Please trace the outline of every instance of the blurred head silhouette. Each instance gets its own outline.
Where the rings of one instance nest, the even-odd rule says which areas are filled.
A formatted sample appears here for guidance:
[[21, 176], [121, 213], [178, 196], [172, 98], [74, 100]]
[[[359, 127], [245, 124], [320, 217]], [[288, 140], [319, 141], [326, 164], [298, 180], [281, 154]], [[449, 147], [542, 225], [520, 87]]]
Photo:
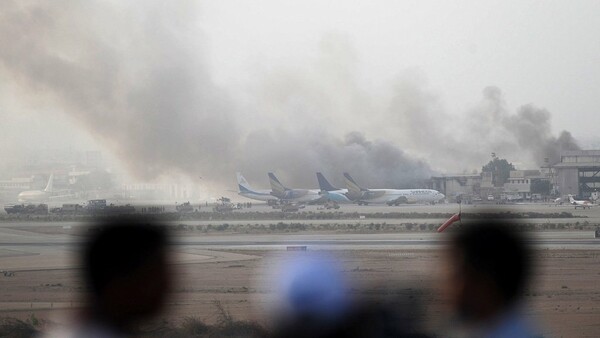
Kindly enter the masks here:
[[285, 314], [294, 317], [308, 317], [313, 316], [325, 320], [333, 320], [343, 314], [347, 305], [347, 301], [345, 291], [346, 281], [341, 274], [335, 260], [331, 257], [323, 255], [307, 254], [295, 257], [285, 262], [287, 263], [281, 274], [280, 288]]
[[449, 274], [446, 283], [451, 305], [462, 320], [474, 324], [491, 322], [506, 313], [511, 311], [518, 302], [529, 277], [531, 266], [531, 259], [529, 250], [522, 235], [513, 230], [510, 224], [494, 222], [486, 222], [469, 226], [458, 231], [451, 240], [449, 254]]
[[84, 277], [89, 289], [91, 321], [117, 331], [126, 332], [132, 330], [139, 321], [152, 317], [161, 311], [171, 284], [168, 269], [167, 245], [168, 241], [165, 229], [139, 219], [129, 218], [116, 218], [98, 225], [83, 250]]
[[352, 282], [342, 272], [342, 263], [324, 253], [304, 253], [285, 260], [283, 266], [278, 268], [280, 278], [277, 295], [280, 303], [278, 309], [276, 326], [270, 337], [302, 338], [367, 337], [426, 337], [418, 333], [418, 316], [412, 316], [419, 313], [418, 302], [412, 300], [412, 294], [401, 297], [396, 294], [396, 290], [392, 290], [384, 297], [372, 296], [360, 298], [348, 291]]
[[339, 263], [333, 256], [320, 252], [289, 252], [270, 268], [277, 275], [272, 312], [276, 327], [273, 333], [272, 337], [324, 337], [324, 333], [328, 331], [341, 320], [347, 311], [349, 305], [346, 293], [347, 282], [341, 273]]

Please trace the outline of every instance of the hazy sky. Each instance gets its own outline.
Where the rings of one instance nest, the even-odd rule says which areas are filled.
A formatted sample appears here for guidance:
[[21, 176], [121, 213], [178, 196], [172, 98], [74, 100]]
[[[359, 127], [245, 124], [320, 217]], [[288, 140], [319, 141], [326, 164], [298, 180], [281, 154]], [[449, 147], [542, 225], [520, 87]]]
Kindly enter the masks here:
[[[22, 147], [99, 149], [117, 158], [136, 175], [149, 179], [173, 171], [192, 176], [216, 177], [217, 185], [230, 181], [236, 169], [258, 176], [269, 170], [280, 171], [285, 178], [303, 183], [310, 182], [305, 172], [321, 170], [340, 172], [349, 167], [360, 174], [381, 168], [380, 177], [394, 176], [386, 184], [403, 185], [411, 178], [422, 178], [434, 173], [477, 169], [494, 150], [525, 166], [539, 163], [540, 151], [555, 143], [561, 130], [568, 130], [583, 147], [597, 141], [600, 100], [600, 1], [212, 1], [165, 3], [158, 1], [91, 1], [83, 3], [63, 0], [51, 4], [39, 1], [6, 1], [0, 15], [0, 105], [2, 144], [0, 152], [9, 153]], [[534, 144], [526, 143], [527, 135], [536, 134]]]
[[254, 75], [248, 66], [269, 68], [273, 64], [303, 64], [303, 60], [313, 57], [324, 34], [333, 32], [345, 35], [354, 47], [362, 76], [367, 80], [366, 86], [375, 89], [386, 88], [398, 73], [413, 68], [422, 72], [431, 88], [438, 94], [447, 110], [453, 114], [463, 114], [478, 101], [481, 90], [491, 84], [502, 89], [510, 107], [531, 103], [547, 108], [553, 115], [553, 128], [557, 132], [565, 128], [580, 137], [597, 136], [597, 128], [593, 122], [600, 122], [600, 36], [600, 1], [319, 1], [257, 1], [209, 1], [202, 4], [202, 25], [208, 41], [211, 62], [218, 80], [224, 83], [233, 83]]

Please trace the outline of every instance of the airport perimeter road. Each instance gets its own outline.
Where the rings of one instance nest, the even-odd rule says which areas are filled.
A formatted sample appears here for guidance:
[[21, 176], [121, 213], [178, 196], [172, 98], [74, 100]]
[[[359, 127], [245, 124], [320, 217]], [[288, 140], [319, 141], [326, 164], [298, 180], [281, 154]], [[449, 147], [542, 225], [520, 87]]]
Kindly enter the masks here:
[[[522, 212], [555, 213], [567, 212], [577, 216], [584, 216], [592, 218], [600, 219], [600, 206], [595, 206], [590, 209], [583, 209], [579, 208], [575, 209], [573, 205], [568, 204], [558, 205], [551, 203], [525, 203], [503, 204], [481, 204], [459, 205], [455, 203], [444, 203], [440, 204], [431, 205], [419, 204], [408, 204], [396, 206], [380, 205], [371, 205], [361, 206], [354, 204], [342, 204], [339, 209], [325, 209], [321, 206], [317, 205], [307, 205], [299, 212], [319, 212], [364, 213], [364, 214], [375, 213], [456, 213], [460, 210], [464, 213], [503, 212], [511, 212], [518, 213]], [[268, 212], [279, 211], [265, 204], [256, 204], [249, 208], [245, 208], [240, 211], [246, 212]], [[201, 211], [212, 210], [212, 208], [201, 207]]]
[[[568, 204], [558, 205], [551, 203], [526, 203], [504, 204], [472, 204], [468, 205], [464, 204], [460, 206], [455, 203], [442, 203], [444, 204], [426, 205], [401, 205], [397, 206], [375, 205], [360, 206], [353, 204], [348, 204], [340, 205], [339, 209], [322, 210], [332, 212], [334, 211], [348, 213], [387, 213], [391, 212], [406, 213], [457, 213], [460, 209], [464, 213], [499, 212], [526, 212], [553, 213], [568, 212], [578, 216], [588, 216], [592, 218], [600, 218], [600, 206], [595, 206], [590, 209], [583, 209], [579, 208], [575, 209], [573, 205]], [[245, 211], [251, 211], [264, 212], [273, 211], [274, 209], [266, 205], [258, 204], [249, 209], [242, 209]], [[309, 211], [316, 212], [321, 211], [322, 207], [315, 205], [309, 205], [300, 211]]]

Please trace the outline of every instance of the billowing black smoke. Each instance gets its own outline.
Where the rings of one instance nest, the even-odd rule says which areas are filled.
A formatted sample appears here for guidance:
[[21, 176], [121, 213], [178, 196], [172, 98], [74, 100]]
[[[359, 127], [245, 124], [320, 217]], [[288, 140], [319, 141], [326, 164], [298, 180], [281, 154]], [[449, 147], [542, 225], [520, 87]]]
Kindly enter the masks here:
[[530, 104], [519, 107], [515, 113], [511, 113], [506, 105], [503, 93], [499, 88], [491, 86], [483, 89], [481, 101], [465, 115], [453, 116], [442, 109], [438, 98], [418, 79], [401, 77], [395, 87], [394, 96], [389, 112], [390, 118], [402, 129], [405, 143], [410, 144], [412, 149], [417, 149], [424, 154], [428, 154], [427, 158], [450, 171], [477, 166], [490, 160], [491, 153], [521, 164], [521, 168], [534, 168], [541, 165], [554, 164], [560, 161], [560, 152], [564, 150], [579, 150], [578, 144], [568, 131], [562, 131], [558, 137], [554, 136], [551, 129], [551, 114], [546, 110]]
[[195, 179], [200, 175], [220, 188], [233, 185], [235, 171], [242, 170], [252, 181], [264, 176], [267, 171], [275, 171], [290, 185], [315, 186], [314, 171], [322, 171], [335, 179], [346, 170], [367, 186], [407, 187], [417, 185], [437, 170], [447, 172], [481, 167], [493, 152], [515, 161], [533, 157], [534, 163], [555, 162], [561, 149], [577, 149], [577, 144], [567, 131], [555, 138], [550, 132], [550, 113], [530, 105], [520, 108], [516, 114], [507, 113], [501, 91], [495, 87], [485, 88], [483, 101], [462, 119], [445, 112], [436, 95], [418, 81], [402, 78], [393, 86], [391, 100], [367, 92], [357, 70], [358, 59], [348, 39], [338, 35], [325, 36], [320, 47], [321, 57], [290, 67], [276, 65], [249, 84], [252, 88], [243, 95], [215, 84], [205, 55], [206, 47], [196, 25], [198, 8], [188, 4], [147, 1], [134, 2], [74, 1], [45, 2], [18, 0], [4, 2], [0, 14], [0, 75], [17, 87], [23, 101], [40, 101], [40, 108], [64, 112], [79, 123], [116, 154], [134, 174], [147, 179], [170, 174], [184, 174]]
[[0, 16], [0, 61], [6, 74], [21, 86], [24, 100], [37, 96], [45, 96], [88, 129], [112, 149], [139, 176], [151, 178], [169, 171], [182, 171], [189, 174], [203, 172], [210, 176], [222, 172], [223, 158], [229, 159], [234, 155], [229, 136], [237, 133], [232, 104], [225, 93], [213, 84], [202, 57], [196, 50], [203, 47], [186, 35], [186, 20], [180, 21], [185, 9], [144, 3], [143, 10], [139, 11], [123, 6], [112, 7], [105, 3], [68, 1], [57, 3], [16, 1], [4, 4]]
[[245, 156], [241, 157], [241, 168], [249, 177], [266, 179], [266, 171], [276, 171], [284, 183], [291, 182], [307, 187], [312, 187], [316, 186], [315, 172], [320, 171], [329, 176], [332, 182], [342, 183], [341, 174], [345, 171], [350, 172], [359, 183], [372, 187], [413, 187], [423, 183], [433, 173], [428, 164], [409, 156], [396, 146], [385, 141], [368, 141], [363, 134], [356, 132], [349, 133], [342, 138], [335, 137], [325, 132], [307, 130], [305, 133], [268, 132], [264, 131], [251, 134], [247, 139]]
[[[566, 150], [578, 150], [579, 146], [568, 131], [562, 131], [558, 138], [552, 134], [551, 125], [551, 115], [549, 111], [531, 104], [524, 105], [518, 108], [516, 114], [510, 114], [505, 106], [503, 95], [500, 89], [495, 87], [484, 88], [484, 103], [482, 112], [489, 115], [489, 119], [481, 124], [483, 131], [489, 135], [495, 135], [496, 139], [483, 136], [482, 140], [491, 140], [497, 144], [490, 144], [490, 150], [495, 152], [507, 147], [513, 147], [512, 143], [519, 147], [513, 150], [515, 154], [527, 152], [535, 165], [540, 165], [554, 164], [560, 161], [560, 152]], [[506, 157], [511, 157], [507, 153]]]
[[512, 131], [521, 147], [530, 152], [537, 165], [551, 164], [555, 164], [560, 161], [560, 152], [566, 150], [579, 150], [579, 146], [568, 131], [562, 131], [558, 138], [552, 135], [551, 130], [551, 115], [547, 110], [531, 105], [524, 105], [518, 109], [517, 114], [506, 118], [505, 123], [508, 130]]
[[[179, 5], [164, 6], [162, 2], [144, 2], [131, 5], [100, 2], [74, 2], [48, 3], [33, 1], [14, 1], [4, 4], [0, 17], [0, 62], [4, 76], [15, 80], [25, 100], [42, 97], [78, 121], [118, 155], [134, 174], [147, 179], [170, 173], [181, 173], [194, 177], [201, 176], [219, 186], [231, 185], [236, 169], [262, 176], [269, 170], [281, 171], [290, 184], [309, 184], [315, 186], [314, 171], [322, 171], [336, 174], [347, 170], [371, 184], [398, 186], [414, 185], [415, 180], [427, 177], [431, 173], [426, 163], [413, 159], [393, 144], [382, 141], [368, 142], [362, 134], [354, 133], [342, 139], [326, 128], [315, 130], [316, 123], [307, 116], [309, 110], [318, 119], [328, 107], [339, 105], [322, 93], [307, 95], [310, 85], [299, 91], [293, 85], [288, 92], [280, 85], [266, 97], [267, 105], [277, 105], [282, 100], [278, 114], [286, 115], [290, 128], [284, 133], [277, 125], [264, 129], [243, 126], [238, 120], [248, 120], [246, 106], [242, 110], [225, 91], [214, 84], [203, 54], [205, 47], [190, 27], [196, 18], [190, 15], [198, 9]], [[345, 53], [333, 43], [324, 43], [329, 59], [323, 57], [321, 69], [328, 69], [336, 83], [353, 83], [343, 72], [334, 70], [336, 56]], [[344, 95], [351, 98], [347, 106], [359, 107], [357, 95]], [[275, 76], [280, 83], [291, 84], [288, 78]]]

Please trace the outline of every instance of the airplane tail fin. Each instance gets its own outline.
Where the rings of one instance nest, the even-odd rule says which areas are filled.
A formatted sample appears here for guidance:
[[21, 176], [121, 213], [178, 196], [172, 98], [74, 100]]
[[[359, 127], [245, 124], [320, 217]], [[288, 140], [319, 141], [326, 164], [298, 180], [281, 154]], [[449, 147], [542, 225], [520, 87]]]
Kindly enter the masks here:
[[575, 198], [574, 200], [573, 195], [568, 195], [569, 197], [569, 202], [573, 204], [575, 203]]
[[275, 196], [281, 196], [285, 195], [286, 190], [288, 190], [276, 177], [272, 172], [269, 172], [268, 175], [269, 178], [272, 191]]
[[350, 175], [349, 173], [344, 173], [343, 176], [344, 176], [346, 185], [350, 193], [360, 193], [366, 190], [362, 188], [354, 181], [354, 180]]
[[320, 190], [325, 191], [332, 191], [339, 190], [339, 189], [331, 185], [321, 172], [318, 172], [316, 173], [319, 185]]
[[48, 181], [47, 185], [44, 190], [44, 192], [52, 192], [53, 190], [53, 182], [54, 178], [53, 174], [51, 174]]
[[242, 175], [240, 172], [238, 172], [236, 173], [237, 179], [239, 192], [241, 193], [248, 192], [252, 192], [253, 189], [252, 188], [250, 185]]

